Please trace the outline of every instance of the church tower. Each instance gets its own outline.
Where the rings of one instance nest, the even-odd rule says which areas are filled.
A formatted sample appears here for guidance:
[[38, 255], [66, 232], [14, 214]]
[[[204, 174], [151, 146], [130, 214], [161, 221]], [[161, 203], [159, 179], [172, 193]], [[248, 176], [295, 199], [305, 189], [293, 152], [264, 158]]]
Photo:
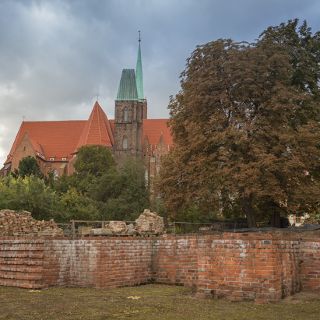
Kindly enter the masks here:
[[123, 69], [117, 95], [115, 102], [114, 142], [114, 154], [119, 158], [126, 156], [142, 157], [142, 153], [143, 119], [147, 119], [147, 102], [144, 98], [142, 65], [141, 52], [141, 46], [140, 31], [139, 34], [139, 41], [137, 62], [136, 66], [136, 70], [132, 69]]

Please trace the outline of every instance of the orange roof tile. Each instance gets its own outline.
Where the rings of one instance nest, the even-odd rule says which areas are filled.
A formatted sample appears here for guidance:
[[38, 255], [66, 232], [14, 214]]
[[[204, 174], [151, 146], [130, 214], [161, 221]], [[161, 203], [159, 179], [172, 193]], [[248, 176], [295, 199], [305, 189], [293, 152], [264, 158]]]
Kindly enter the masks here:
[[157, 145], [160, 141], [161, 135], [164, 143], [168, 145], [172, 145], [173, 143], [171, 132], [169, 127], [168, 126], [168, 119], [144, 119], [143, 122], [143, 135], [147, 137], [150, 144], [153, 145]]
[[84, 145], [102, 145], [110, 147], [114, 145], [114, 140], [113, 135], [109, 121], [106, 114], [101, 107], [98, 102], [95, 102], [93, 109], [80, 137], [77, 147], [75, 151]]
[[58, 157], [56, 158], [68, 157], [72, 154], [76, 147], [80, 136], [87, 121], [24, 121], [21, 125], [11, 149], [6, 162], [10, 161], [13, 154], [25, 135], [27, 134], [36, 151], [42, 154], [46, 157]]
[[[35, 150], [46, 158], [55, 157], [58, 161], [63, 157], [70, 158], [73, 153], [79, 148], [84, 145], [104, 145], [112, 148], [114, 141], [114, 120], [109, 120], [98, 102], [96, 102], [88, 120], [52, 121], [24, 121], [21, 125], [11, 149], [6, 161], [6, 163], [10, 162], [13, 154], [25, 135], [27, 135]], [[150, 145], [157, 145], [161, 140], [170, 147], [173, 143], [171, 132], [168, 126], [168, 119], [143, 119], [143, 138], [147, 138]]]

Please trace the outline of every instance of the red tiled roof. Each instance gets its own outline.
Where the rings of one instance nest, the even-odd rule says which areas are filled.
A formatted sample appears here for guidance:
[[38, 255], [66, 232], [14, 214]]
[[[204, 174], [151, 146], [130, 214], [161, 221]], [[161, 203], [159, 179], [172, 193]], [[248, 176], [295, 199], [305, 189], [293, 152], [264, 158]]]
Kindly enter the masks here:
[[78, 143], [76, 149], [78, 149], [82, 146], [87, 145], [103, 145], [109, 147], [113, 146], [114, 142], [113, 135], [109, 121], [106, 114], [101, 107], [98, 102], [96, 102], [91, 113], [89, 118], [84, 128]]
[[[173, 143], [173, 141], [170, 129], [168, 126], [168, 119], [144, 119], [143, 122], [143, 138], [147, 137], [150, 144], [153, 145], [157, 145], [160, 141], [161, 136], [162, 134], [163, 142], [166, 144], [171, 146]], [[112, 119], [113, 120], [109, 120], [110, 125], [113, 132], [114, 132], [114, 120]]]
[[36, 151], [42, 154], [46, 157], [58, 157], [56, 158], [69, 157], [74, 152], [82, 132], [87, 121], [76, 121], [72, 120], [70, 121], [24, 121], [21, 125], [11, 149], [6, 162], [10, 161], [13, 154], [25, 135], [27, 134]]
[[[21, 142], [25, 135], [27, 135], [35, 150], [41, 154], [47, 159], [54, 156], [58, 161], [63, 157], [70, 158], [73, 153], [80, 147], [84, 145], [104, 145], [109, 147], [113, 146], [114, 142], [113, 131], [114, 133], [114, 120], [109, 120], [104, 112], [98, 102], [96, 102], [88, 120], [54, 121], [24, 121], [21, 125], [6, 161], [10, 162], [13, 154]], [[146, 137], [151, 145], [157, 145], [162, 137], [163, 143], [169, 146], [173, 144], [170, 129], [167, 124], [169, 119], [143, 119], [143, 137]]]
[[150, 144], [153, 145], [157, 145], [160, 141], [161, 135], [163, 140], [164, 144], [170, 145], [174, 144], [173, 143], [171, 132], [169, 127], [168, 126], [168, 119], [144, 119], [143, 122], [143, 135], [147, 137]]

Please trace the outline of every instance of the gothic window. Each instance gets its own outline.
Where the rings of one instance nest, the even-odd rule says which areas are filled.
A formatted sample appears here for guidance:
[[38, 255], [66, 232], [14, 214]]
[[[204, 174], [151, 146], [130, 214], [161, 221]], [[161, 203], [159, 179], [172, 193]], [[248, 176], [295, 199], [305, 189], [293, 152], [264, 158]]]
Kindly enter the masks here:
[[128, 122], [129, 120], [129, 112], [127, 107], [125, 107], [124, 110], [124, 122]]
[[122, 146], [124, 150], [128, 149], [128, 141], [127, 137], [123, 137]]

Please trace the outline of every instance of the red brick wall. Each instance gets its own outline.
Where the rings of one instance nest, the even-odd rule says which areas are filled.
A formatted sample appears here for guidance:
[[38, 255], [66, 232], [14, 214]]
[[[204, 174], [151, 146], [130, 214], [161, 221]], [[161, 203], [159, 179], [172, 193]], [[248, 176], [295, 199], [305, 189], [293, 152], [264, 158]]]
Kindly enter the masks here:
[[301, 290], [320, 290], [320, 235], [308, 236], [301, 234], [279, 233], [225, 233], [214, 235], [202, 235], [164, 236], [157, 238], [133, 238], [125, 237], [70, 240], [60, 239], [35, 240], [29, 239], [0, 239], [0, 285], [15, 286], [26, 288], [39, 288], [51, 286], [71, 286], [116, 287], [142, 284], [153, 280], [158, 283], [178, 284], [194, 287], [200, 296], [225, 297], [234, 300], [253, 299], [257, 301], [275, 301]]
[[198, 281], [198, 241], [196, 236], [179, 236], [177, 237], [171, 236], [160, 238], [154, 242], [153, 249], [154, 247], [153, 268], [154, 280], [158, 283], [181, 284], [193, 287], [197, 285]]
[[148, 282], [151, 278], [151, 271], [152, 243], [149, 239], [133, 238], [109, 238], [105, 239], [81, 240], [46, 240], [45, 244], [44, 269], [44, 277], [46, 285], [51, 286], [57, 285], [72, 286], [114, 287], [136, 285]]
[[302, 290], [320, 290], [320, 242], [319, 237], [310, 237], [301, 241], [300, 252], [301, 250], [300, 261], [300, 273], [302, 285]]
[[297, 242], [289, 240], [282, 241], [273, 236], [267, 235], [243, 234], [236, 234], [220, 239], [209, 237], [199, 239], [198, 258], [198, 282], [197, 287], [199, 294], [210, 295], [217, 297], [227, 297], [233, 300], [253, 299], [258, 300], [276, 301], [283, 297], [294, 293], [300, 291], [298, 268], [298, 256], [295, 247]]
[[275, 301], [299, 291], [303, 288], [307, 290], [320, 290], [320, 235], [314, 237], [313, 241], [301, 239], [299, 234], [283, 233], [226, 233], [218, 235], [186, 236], [169, 236], [160, 238], [155, 241], [154, 248], [153, 269], [155, 282], [174, 284], [182, 284], [196, 287], [199, 296], [227, 297], [232, 300], [242, 300], [246, 299], [260, 301]]
[[38, 289], [44, 287], [43, 278], [44, 240], [18, 239], [0, 239], [0, 285], [5, 286], [14, 286], [23, 288]]

